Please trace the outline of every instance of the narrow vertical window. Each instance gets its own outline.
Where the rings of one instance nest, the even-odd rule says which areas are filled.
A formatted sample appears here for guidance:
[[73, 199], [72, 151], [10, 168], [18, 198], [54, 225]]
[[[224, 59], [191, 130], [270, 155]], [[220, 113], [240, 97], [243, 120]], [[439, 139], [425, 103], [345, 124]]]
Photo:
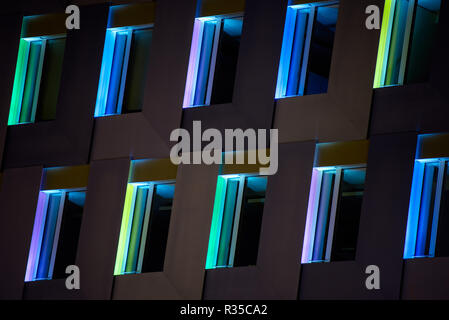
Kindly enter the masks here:
[[415, 160], [415, 164], [408, 217], [404, 254], [404, 258], [412, 258], [442, 256], [449, 256], [449, 238], [447, 235], [447, 229], [449, 225], [448, 188], [448, 169], [447, 160], [443, 159], [421, 159]]
[[280, 98], [290, 96], [299, 96], [313, 94], [326, 93], [328, 88], [328, 84], [336, 26], [338, 14], [338, 1], [330, 1], [326, 2], [288, 6], [287, 11], [278, 77], [276, 93], [276, 98]]
[[75, 264], [76, 255], [86, 192], [82, 190], [68, 190], [66, 191], [41, 191], [39, 196], [27, 266], [25, 281], [43, 280], [55, 278], [66, 278], [65, 270], [67, 266]]
[[257, 261], [257, 257], [262, 219], [267, 181], [267, 177], [257, 176], [246, 176], [219, 176], [218, 179], [209, 242], [206, 269], [225, 267], [231, 267], [255, 265]]
[[374, 88], [411, 83], [426, 82], [428, 79], [432, 58], [432, 51], [436, 38], [441, 2], [441, 0], [386, 0], [384, 8], [383, 18], [378, 53], [374, 84]]
[[232, 98], [242, 30], [243, 22], [243, 16], [234, 16], [232, 17], [208, 17], [195, 19], [190, 56], [186, 87], [183, 106], [186, 107], [228, 103], [232, 102]]
[[355, 256], [360, 216], [364, 190], [365, 176], [365, 168], [314, 168], [310, 193], [305, 235], [302, 259], [302, 263], [340, 261], [354, 260]]
[[144, 89], [152, 36], [152, 28], [146, 27], [125, 27], [107, 29], [97, 98], [95, 116], [103, 116], [141, 111], [143, 105]]
[[168, 183], [160, 184], [150, 182], [146, 183], [132, 183], [128, 184], [124, 208], [114, 275], [147, 272], [155, 272], [163, 270], [168, 233], [175, 186], [176, 185]]
[[63, 36], [53, 36], [26, 38], [20, 40], [18, 57], [16, 67], [13, 90], [8, 121], [8, 125], [31, 123], [38, 121], [54, 120], [56, 116], [56, 109], [60, 83], [65, 45], [65, 35]]

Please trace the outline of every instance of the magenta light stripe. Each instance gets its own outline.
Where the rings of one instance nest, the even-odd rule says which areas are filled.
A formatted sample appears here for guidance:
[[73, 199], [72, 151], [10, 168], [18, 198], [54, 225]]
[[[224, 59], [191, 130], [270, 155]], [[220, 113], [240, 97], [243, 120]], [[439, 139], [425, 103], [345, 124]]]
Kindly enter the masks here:
[[316, 206], [318, 195], [319, 187], [318, 182], [320, 173], [318, 169], [313, 169], [309, 197], [307, 213], [306, 224], [303, 246], [302, 254], [301, 263], [310, 263], [310, 254], [312, 250], [312, 236], [314, 233], [314, 225], [316, 218]]
[[48, 195], [44, 192], [40, 192], [39, 195], [34, 224], [31, 242], [26, 270], [25, 281], [33, 281], [33, 280], [37, 266], [41, 243], [43, 230], [44, 228], [46, 199]]
[[193, 105], [193, 99], [195, 91], [196, 82], [196, 78], [198, 66], [199, 55], [201, 47], [201, 31], [203, 23], [200, 19], [195, 19], [190, 53], [188, 70], [185, 91], [184, 99], [183, 104], [183, 108], [189, 107]]

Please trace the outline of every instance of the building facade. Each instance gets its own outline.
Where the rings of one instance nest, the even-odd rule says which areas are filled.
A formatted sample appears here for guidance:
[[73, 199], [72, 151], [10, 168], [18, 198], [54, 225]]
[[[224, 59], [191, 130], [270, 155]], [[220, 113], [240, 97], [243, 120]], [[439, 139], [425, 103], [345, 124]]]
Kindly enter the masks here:
[[[21, 2], [0, 8], [2, 46], [0, 70], [0, 293], [1, 299], [344, 299], [449, 299], [449, 191], [447, 162], [449, 158], [448, 46], [444, 40], [449, 24], [449, 2], [436, 0], [342, 0], [336, 1], [292, 0], [175, 0], [103, 2], [79, 0], [80, 29], [67, 29], [65, 7], [59, 1]], [[193, 134], [194, 121], [201, 121], [202, 129], [278, 129], [278, 173], [266, 176], [258, 174], [258, 166], [231, 164], [173, 164], [170, 160], [172, 130], [182, 128]], [[80, 272], [80, 289], [67, 290], [65, 266], [77, 265]], [[378, 267], [380, 287], [368, 289], [369, 265]], [[375, 16], [378, 7], [379, 28], [369, 28], [367, 20]]]

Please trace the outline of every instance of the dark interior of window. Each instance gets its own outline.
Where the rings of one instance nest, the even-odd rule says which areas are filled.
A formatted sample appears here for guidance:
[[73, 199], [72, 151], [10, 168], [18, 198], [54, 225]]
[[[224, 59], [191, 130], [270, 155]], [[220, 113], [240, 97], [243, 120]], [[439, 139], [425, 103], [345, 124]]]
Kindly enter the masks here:
[[64, 204], [63, 214], [60, 229], [58, 244], [53, 274], [53, 278], [66, 278], [67, 276], [65, 270], [68, 265], [75, 265], [79, 237], [81, 225], [83, 208], [84, 208], [86, 193], [85, 191], [74, 191], [66, 193], [66, 198]]
[[340, 185], [338, 206], [336, 216], [332, 249], [331, 260], [335, 261], [354, 260], [355, 258], [360, 216], [364, 191], [365, 175], [365, 169], [347, 169], [342, 171], [341, 183]]
[[232, 100], [235, 78], [240, 44], [243, 21], [243, 17], [239, 17], [237, 18], [233, 18], [223, 19], [221, 22], [221, 28], [215, 67], [211, 99], [210, 103], [215, 104], [230, 103]]
[[154, 272], [163, 271], [164, 261], [169, 229], [171, 212], [173, 201], [175, 186], [174, 184], [163, 184], [155, 186], [153, 197], [147, 236], [141, 272]]
[[317, 94], [327, 92], [333, 47], [338, 13], [338, 5], [334, 5], [332, 6], [327, 6], [317, 7], [315, 19], [312, 34], [312, 38], [310, 46], [309, 57], [305, 90], [305, 94]]
[[54, 120], [56, 117], [56, 111], [62, 72], [64, 54], [66, 39], [65, 38], [50, 39], [46, 41], [46, 45], [40, 88], [39, 97], [36, 112], [35, 121], [43, 121]]
[[138, 112], [142, 110], [144, 95], [144, 90], [146, 82], [146, 78], [150, 52], [153, 30], [151, 29], [142, 29], [133, 31], [128, 65], [126, 82], [122, 109], [122, 113]]
[[259, 241], [261, 228], [267, 181], [267, 177], [248, 177], [245, 182], [242, 205], [240, 215], [238, 234], [234, 258], [234, 267], [243, 266], [256, 265], [258, 252]]

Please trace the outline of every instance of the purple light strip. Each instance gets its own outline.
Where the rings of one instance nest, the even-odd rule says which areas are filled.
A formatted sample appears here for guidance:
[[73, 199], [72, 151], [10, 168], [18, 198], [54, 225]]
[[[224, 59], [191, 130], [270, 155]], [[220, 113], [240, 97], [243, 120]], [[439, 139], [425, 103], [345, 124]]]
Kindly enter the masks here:
[[40, 192], [39, 195], [34, 224], [31, 242], [26, 271], [25, 281], [33, 281], [34, 276], [36, 271], [38, 262], [38, 258], [40, 251], [43, 230], [44, 226], [46, 210], [45, 209], [48, 195], [44, 192]]
[[191, 107], [193, 104], [193, 99], [195, 91], [199, 57], [201, 46], [201, 38], [203, 22], [199, 19], [195, 19], [190, 53], [188, 70], [186, 82], [185, 92], [183, 104], [183, 108]]
[[312, 176], [309, 198], [307, 214], [306, 225], [303, 246], [302, 254], [301, 263], [309, 263], [310, 261], [312, 249], [312, 238], [314, 234], [315, 225], [317, 208], [317, 202], [319, 190], [319, 181], [320, 173], [318, 169], [313, 169]]

